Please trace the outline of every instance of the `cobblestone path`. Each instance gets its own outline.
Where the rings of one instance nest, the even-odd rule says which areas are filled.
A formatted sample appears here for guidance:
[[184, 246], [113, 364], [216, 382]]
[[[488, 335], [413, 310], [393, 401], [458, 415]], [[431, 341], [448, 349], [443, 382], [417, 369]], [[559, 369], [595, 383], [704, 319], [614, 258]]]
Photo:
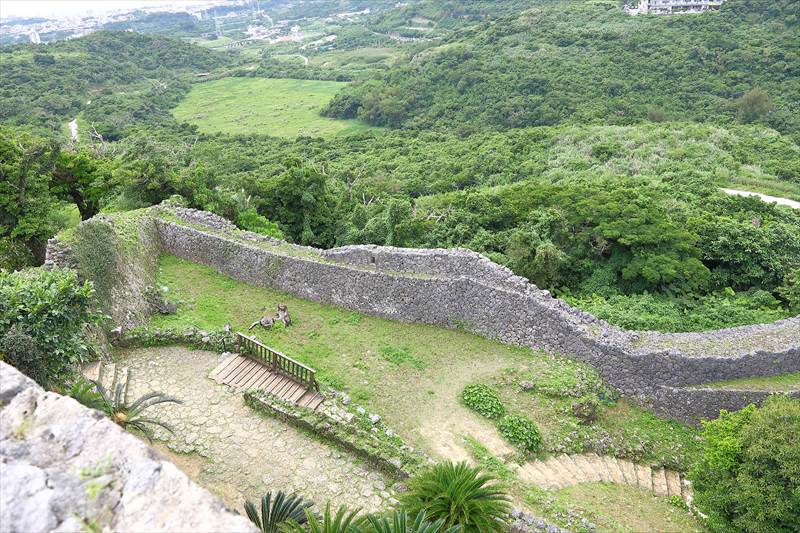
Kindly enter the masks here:
[[[218, 354], [179, 347], [162, 347], [124, 351], [116, 366], [129, 368], [131, 376], [130, 400], [150, 391], [161, 391], [181, 399], [182, 405], [167, 404], [154, 406], [149, 413], [175, 428], [175, 436], [163, 430], [156, 433], [159, 440], [164, 440], [171, 451], [181, 454], [196, 454], [203, 459], [198, 472], [187, 472], [199, 483], [218, 495], [231, 507], [241, 510], [244, 498], [256, 501], [267, 491], [281, 490], [298, 493], [316, 502], [316, 510], [321, 511], [330, 498], [333, 507], [343, 504], [370, 512], [388, 507], [392, 501], [390, 485], [394, 481], [347, 453], [333, 448], [282, 422], [256, 413], [244, 404], [241, 394], [213, 382], [207, 376], [220, 360]], [[178, 465], [182, 462], [180, 456], [175, 458]]]

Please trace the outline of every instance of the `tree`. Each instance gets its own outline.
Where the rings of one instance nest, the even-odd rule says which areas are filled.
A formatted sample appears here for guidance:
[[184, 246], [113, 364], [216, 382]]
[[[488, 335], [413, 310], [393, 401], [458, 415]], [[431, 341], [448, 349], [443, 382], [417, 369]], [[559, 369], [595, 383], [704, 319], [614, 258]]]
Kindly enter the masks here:
[[50, 186], [53, 158], [57, 148], [51, 143], [25, 133], [5, 128], [0, 128], [0, 239], [7, 238], [24, 244], [40, 264], [44, 259], [47, 239], [53, 235], [57, 228], [53, 215], [60, 206], [60, 202], [50, 190]]
[[76, 204], [80, 213], [82, 220], [87, 220], [99, 212], [101, 199], [108, 193], [108, 187], [107, 178], [103, 170], [102, 162], [85, 149], [77, 152], [65, 151], [61, 150], [55, 160], [55, 167], [53, 171], [53, 188], [56, 193]]
[[751, 405], [737, 412], [720, 411], [720, 418], [703, 423], [703, 455], [688, 475], [693, 483], [695, 505], [708, 516], [707, 523], [712, 530], [738, 532], [755, 531], [794, 532], [800, 521], [800, 402], [781, 395], [770, 398], [759, 410]]
[[772, 109], [772, 103], [770, 97], [763, 89], [755, 88], [746, 93], [737, 100], [738, 118], [741, 123], [752, 123], [758, 121], [769, 113]]

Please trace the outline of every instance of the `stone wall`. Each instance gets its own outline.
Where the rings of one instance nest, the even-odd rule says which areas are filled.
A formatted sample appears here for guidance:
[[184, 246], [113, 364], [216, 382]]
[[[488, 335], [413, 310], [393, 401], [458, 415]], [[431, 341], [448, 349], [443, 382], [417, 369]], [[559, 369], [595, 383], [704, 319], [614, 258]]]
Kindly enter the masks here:
[[0, 530], [12, 532], [86, 531], [203, 531], [258, 532], [248, 519], [226, 509], [220, 500], [188, 479], [182, 472], [139, 439], [129, 434], [97, 411], [89, 409], [70, 398], [46, 391], [12, 367], [0, 361], [0, 502]]
[[212, 267], [216, 271], [251, 284], [277, 289], [300, 297], [395, 320], [464, 329], [502, 342], [560, 353], [593, 365], [607, 382], [625, 394], [647, 401], [659, 390], [658, 398], [665, 400], [671, 391], [681, 397], [681, 387], [715, 381], [800, 371], [800, 316], [767, 324], [700, 333], [667, 334], [623, 330], [563, 302], [480, 254], [466, 250], [406, 249], [376, 246], [350, 246], [328, 250], [299, 246], [239, 230], [222, 217], [190, 209], [162, 206], [150, 210], [159, 241], [151, 253], [154, 258], [160, 251]]
[[[769, 397], [777, 393], [766, 391], [707, 388], [690, 388], [658, 387], [650, 400], [653, 410], [659, 414], [686, 422], [693, 423], [700, 419], [711, 419], [717, 417], [720, 409], [735, 411], [743, 408], [751, 403], [759, 405]], [[800, 399], [800, 391], [792, 391], [787, 393], [791, 397]]]
[[625, 331], [570, 306], [478, 254], [463, 250], [412, 250], [370, 246], [353, 246], [325, 251], [252, 240], [235, 231], [214, 231], [165, 220], [157, 221], [162, 248], [171, 254], [209, 266], [235, 279], [288, 292], [296, 296], [402, 321], [427, 323], [447, 327], [459, 327], [503, 342], [563, 353], [594, 365], [608, 382], [626, 394], [648, 394], [662, 384], [676, 387], [725, 379], [769, 375], [800, 370], [800, 317], [760, 326], [751, 326], [704, 334], [665, 334]]

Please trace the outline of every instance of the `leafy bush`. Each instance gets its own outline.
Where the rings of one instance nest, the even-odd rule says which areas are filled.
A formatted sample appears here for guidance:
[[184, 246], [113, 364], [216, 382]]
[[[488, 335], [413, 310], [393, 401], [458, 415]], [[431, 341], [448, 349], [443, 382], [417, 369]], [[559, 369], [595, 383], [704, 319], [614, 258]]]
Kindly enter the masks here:
[[771, 397], [759, 410], [751, 405], [737, 412], [720, 411], [720, 418], [703, 423], [703, 455], [689, 474], [694, 486], [694, 501], [698, 508], [708, 516], [707, 523], [713, 531], [795, 531], [800, 521], [800, 421], [800, 402], [783, 396]]
[[499, 421], [499, 429], [501, 433], [507, 440], [523, 449], [534, 453], [538, 451], [542, 444], [542, 438], [538, 428], [534, 422], [524, 416], [512, 415], [506, 415]]
[[437, 464], [410, 479], [408, 485], [409, 490], [400, 495], [401, 504], [411, 516], [425, 511], [431, 520], [444, 520], [445, 527], [459, 526], [466, 531], [498, 532], [505, 531], [507, 527], [504, 522], [509, 510], [508, 498], [494, 476], [485, 473], [478, 467], [470, 467], [464, 462], [454, 464], [450, 460]]
[[283, 491], [278, 491], [273, 500], [271, 492], [267, 492], [261, 499], [261, 515], [250, 500], [245, 501], [244, 507], [247, 515], [251, 522], [263, 533], [276, 533], [288, 523], [303, 524], [307, 522], [306, 510], [314, 505], [311, 501], [306, 501], [299, 495], [286, 495]]
[[471, 409], [488, 418], [493, 419], [501, 417], [506, 412], [498, 394], [494, 389], [487, 385], [481, 384], [474, 384], [466, 386], [462, 393], [462, 399], [465, 405]]
[[90, 302], [94, 291], [90, 283], [80, 283], [73, 271], [62, 269], [48, 270], [36, 268], [13, 272], [0, 271], [0, 348], [9, 362], [44, 386], [58, 385], [67, 382], [78, 366], [89, 358], [91, 347], [85, 336], [86, 327], [97, 322], [100, 317], [90, 309]]

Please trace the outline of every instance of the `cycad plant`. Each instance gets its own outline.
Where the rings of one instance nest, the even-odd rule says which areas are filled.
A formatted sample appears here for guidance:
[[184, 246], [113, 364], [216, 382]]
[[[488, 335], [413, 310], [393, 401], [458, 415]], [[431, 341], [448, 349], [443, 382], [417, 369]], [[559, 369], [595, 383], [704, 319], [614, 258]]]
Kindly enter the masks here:
[[124, 383], [113, 380], [113, 395], [99, 381], [92, 381], [101, 399], [99, 406], [88, 405], [102, 411], [117, 424], [126, 429], [135, 428], [142, 432], [151, 443], [153, 439], [152, 426], [159, 426], [174, 434], [174, 431], [169, 425], [154, 418], [143, 416], [143, 412], [153, 406], [164, 403], [184, 403], [178, 399], [160, 392], [151, 392], [143, 395], [131, 403], [128, 399], [128, 394], [130, 378], [129, 372]]
[[408, 513], [414, 515], [425, 512], [431, 521], [443, 520], [445, 528], [460, 526], [463, 531], [498, 532], [506, 530], [505, 520], [509, 512], [509, 500], [496, 478], [489, 474], [482, 472], [479, 467], [469, 467], [466, 462], [455, 463], [446, 460], [422, 472], [409, 481], [409, 490], [401, 496], [401, 502]]
[[444, 519], [436, 520], [432, 522], [427, 521], [427, 515], [425, 511], [418, 513], [412, 523], [409, 524], [409, 517], [407, 512], [403, 509], [394, 511], [391, 517], [381, 517], [370, 515], [367, 518], [374, 533], [456, 533], [461, 530], [459, 525], [455, 525], [446, 528]]
[[361, 510], [349, 511], [343, 506], [339, 508], [335, 515], [331, 514], [330, 501], [326, 506], [322, 521], [308, 510], [306, 510], [307, 523], [305, 527], [299, 524], [290, 524], [288, 530], [294, 533], [364, 533], [358, 515]]
[[283, 491], [279, 491], [273, 496], [271, 492], [266, 493], [261, 499], [261, 512], [260, 517], [256, 506], [249, 499], [243, 504], [248, 517], [263, 533], [274, 533], [278, 531], [280, 526], [288, 523], [303, 524], [308, 520], [306, 510], [313, 506], [313, 502], [304, 500], [300, 495], [286, 495]]
[[95, 383], [80, 377], [73, 383], [67, 393], [71, 397], [87, 407], [99, 410], [103, 410], [104, 403], [102, 395], [98, 392]]

